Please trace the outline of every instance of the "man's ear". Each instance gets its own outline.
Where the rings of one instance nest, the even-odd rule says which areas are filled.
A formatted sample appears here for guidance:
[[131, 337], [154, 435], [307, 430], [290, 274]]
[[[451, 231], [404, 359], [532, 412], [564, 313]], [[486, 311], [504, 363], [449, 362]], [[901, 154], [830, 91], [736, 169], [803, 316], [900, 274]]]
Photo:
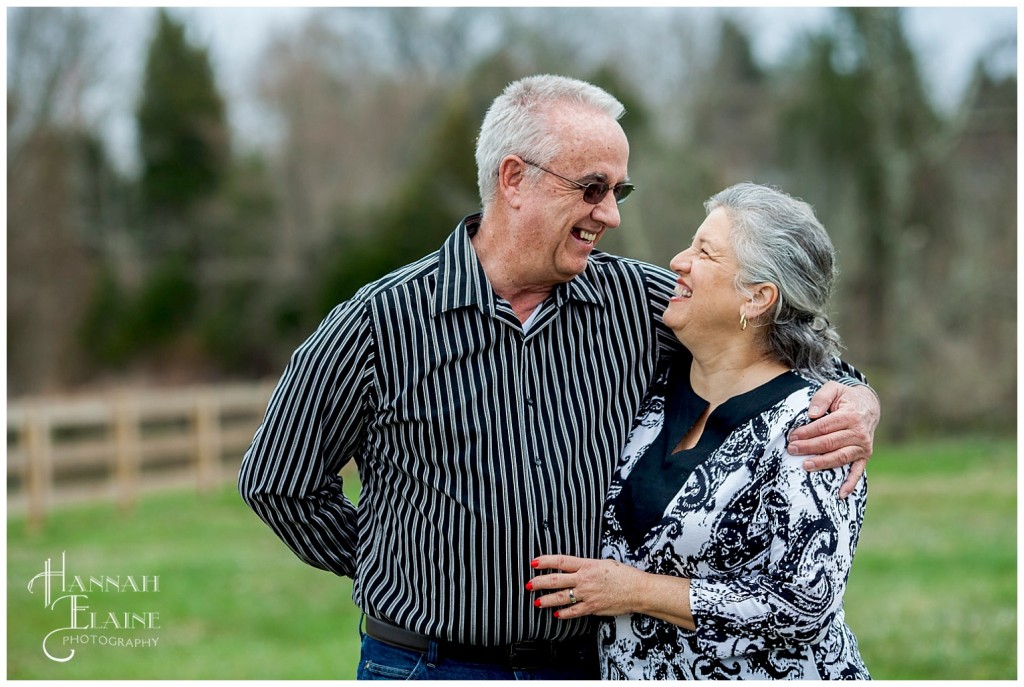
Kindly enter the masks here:
[[757, 319], [773, 308], [778, 301], [779, 295], [778, 287], [774, 283], [766, 282], [749, 287], [752, 294], [749, 304], [746, 307], [746, 314], [748, 319], [753, 320]]
[[498, 170], [498, 192], [510, 207], [517, 209], [521, 207], [522, 201], [521, 188], [525, 178], [526, 165], [518, 156], [510, 155], [501, 160]]

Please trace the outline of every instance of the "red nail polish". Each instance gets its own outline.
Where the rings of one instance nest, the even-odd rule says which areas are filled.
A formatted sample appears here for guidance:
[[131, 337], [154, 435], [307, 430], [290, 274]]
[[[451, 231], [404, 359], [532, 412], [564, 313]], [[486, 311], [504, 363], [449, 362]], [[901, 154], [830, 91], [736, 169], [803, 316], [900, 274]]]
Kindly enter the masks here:
[[554, 612], [554, 617], [557, 618], [559, 618], [559, 612], [557, 611]]
[[536, 568], [537, 568], [539, 564], [539, 560], [537, 559], [533, 559], [531, 562], [531, 567]]
[[525, 588], [530, 591], [532, 591], [533, 590], [532, 581], [530, 581], [526, 583]]
[[541, 606], [541, 602], [540, 599], [536, 599], [534, 603], [534, 606], [539, 608]]

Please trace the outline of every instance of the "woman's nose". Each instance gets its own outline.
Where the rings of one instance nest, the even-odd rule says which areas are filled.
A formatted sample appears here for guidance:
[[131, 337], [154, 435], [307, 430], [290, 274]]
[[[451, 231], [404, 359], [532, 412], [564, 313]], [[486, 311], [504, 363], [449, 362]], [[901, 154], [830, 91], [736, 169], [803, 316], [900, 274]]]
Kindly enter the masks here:
[[678, 273], [683, 272], [689, 272], [691, 260], [690, 258], [688, 249], [677, 254], [670, 263], [670, 269], [673, 271]]

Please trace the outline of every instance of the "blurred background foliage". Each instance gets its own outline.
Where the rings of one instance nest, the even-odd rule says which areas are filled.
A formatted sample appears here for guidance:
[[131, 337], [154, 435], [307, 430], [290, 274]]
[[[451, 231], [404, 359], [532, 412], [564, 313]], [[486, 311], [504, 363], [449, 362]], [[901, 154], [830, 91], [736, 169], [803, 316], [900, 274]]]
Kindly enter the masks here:
[[992, 74], [987, 61], [1000, 51], [1016, 50], [1015, 33], [980, 56], [961, 101], [941, 110], [932, 101], [898, 7], [835, 8], [827, 26], [801, 36], [778, 67], [758, 63], [745, 27], [723, 14], [707, 41], [686, 10], [419, 8], [313, 10], [298, 27], [276, 31], [261, 52], [255, 82], [243, 85], [270, 123], [260, 145], [236, 146], [224, 90], [208, 52], [174, 11], [154, 11], [141, 83], [134, 84], [138, 169], [117, 166], [86, 105], [101, 82], [109, 49], [97, 28], [103, 12], [81, 8], [32, 7], [8, 9], [8, 396], [48, 393], [138, 382], [161, 384], [277, 376], [294, 348], [332, 307], [365, 283], [438, 247], [462, 216], [478, 208], [472, 145], [486, 107], [510, 80], [545, 70], [591, 80], [616, 94], [630, 111], [622, 123], [631, 141], [630, 174], [640, 189], [623, 209], [623, 226], [603, 240], [602, 249], [666, 265], [703, 219], [702, 200], [727, 185], [746, 179], [778, 185], [813, 204], [837, 245], [842, 275], [833, 307], [851, 361], [868, 374], [883, 400], [881, 439], [965, 430], [1014, 431], [1016, 409], [1016, 75]]

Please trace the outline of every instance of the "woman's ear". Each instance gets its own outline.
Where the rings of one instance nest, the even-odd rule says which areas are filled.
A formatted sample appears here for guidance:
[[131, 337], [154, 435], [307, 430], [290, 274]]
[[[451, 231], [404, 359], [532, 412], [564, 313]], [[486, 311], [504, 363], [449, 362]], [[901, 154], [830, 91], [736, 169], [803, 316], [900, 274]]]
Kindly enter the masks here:
[[762, 283], [751, 287], [751, 298], [749, 303], [746, 307], [746, 315], [749, 320], [755, 320], [767, 312], [776, 305], [779, 297], [779, 291], [777, 286], [772, 283]]
[[518, 156], [510, 155], [502, 159], [498, 169], [498, 192], [505, 199], [509, 206], [517, 209], [522, 205], [521, 186], [525, 177], [526, 165]]

